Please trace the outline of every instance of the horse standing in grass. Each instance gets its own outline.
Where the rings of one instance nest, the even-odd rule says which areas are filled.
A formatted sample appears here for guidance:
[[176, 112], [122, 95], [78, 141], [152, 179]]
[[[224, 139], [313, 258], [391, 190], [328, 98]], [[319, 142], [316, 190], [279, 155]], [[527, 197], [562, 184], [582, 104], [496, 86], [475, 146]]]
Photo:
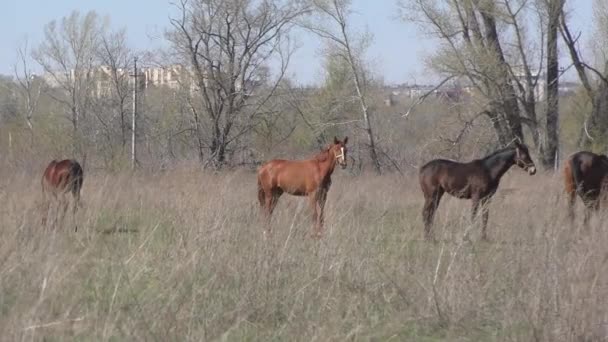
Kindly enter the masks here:
[[272, 160], [263, 165], [258, 172], [258, 200], [267, 221], [266, 228], [264, 234], [270, 233], [270, 219], [279, 198], [284, 192], [297, 196], [308, 196], [313, 213], [314, 226], [313, 237], [321, 238], [324, 220], [324, 208], [328, 191], [331, 185], [331, 176], [337, 163], [344, 169], [347, 165], [346, 157], [348, 137], [344, 137], [343, 142], [334, 137], [334, 142], [329, 147], [310, 159], [294, 161], [286, 160]]
[[[79, 203], [81, 190], [83, 182], [83, 169], [77, 161], [73, 160], [65, 160], [59, 161], [53, 160], [47, 167], [44, 172], [41, 182], [44, 199], [42, 224], [46, 226], [47, 217], [51, 202], [57, 202], [62, 210], [62, 218], [64, 217], [68, 207], [68, 202], [67, 193], [71, 191], [73, 199], [73, 215], [75, 216]], [[76, 225], [75, 231], [78, 229]]]
[[608, 157], [605, 155], [600, 155], [590, 152], [583, 151], [572, 154], [566, 161], [564, 168], [564, 174], [565, 188], [568, 199], [568, 212], [570, 219], [574, 220], [574, 207], [577, 193], [585, 205], [584, 225], [587, 224], [592, 210], [598, 211], [601, 201], [606, 199], [605, 191], [608, 184], [608, 178], [605, 177], [608, 175]]
[[501, 178], [514, 164], [525, 170], [531, 175], [536, 174], [536, 166], [530, 157], [527, 145], [515, 142], [515, 146], [499, 150], [483, 158], [464, 163], [441, 159], [431, 160], [420, 169], [419, 176], [420, 185], [425, 198], [425, 202], [423, 210], [423, 219], [425, 227], [425, 238], [430, 240], [433, 218], [442, 196], [446, 192], [457, 198], [472, 200], [472, 220], [476, 217], [480, 204], [482, 208], [482, 239], [487, 241], [487, 234], [486, 230], [488, 218], [488, 212], [487, 203], [497, 190]]

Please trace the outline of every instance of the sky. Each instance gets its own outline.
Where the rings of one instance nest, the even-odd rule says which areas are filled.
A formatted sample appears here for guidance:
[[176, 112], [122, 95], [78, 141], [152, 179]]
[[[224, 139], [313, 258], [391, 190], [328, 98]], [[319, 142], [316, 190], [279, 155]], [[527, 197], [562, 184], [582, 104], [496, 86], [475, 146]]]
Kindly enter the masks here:
[[[168, 19], [171, 8], [168, 0], [0, 0], [1, 7], [0, 16], [0, 74], [13, 74], [13, 68], [17, 60], [17, 48], [27, 38], [30, 47], [38, 45], [43, 37], [43, 26], [51, 21], [68, 15], [74, 10], [78, 10], [83, 14], [90, 10], [95, 10], [100, 16], [109, 16], [112, 28], [126, 28], [130, 45], [139, 50], [150, 50], [166, 46], [163, 40], [162, 33], [168, 25]], [[374, 72], [385, 80], [387, 84], [404, 83], [428, 83], [432, 79], [426, 69], [424, 61], [433, 51], [435, 45], [433, 41], [421, 34], [418, 27], [397, 19], [397, 0], [353, 0], [352, 7], [354, 12], [351, 25], [360, 31], [367, 30], [374, 36], [366, 57]], [[292, 60], [289, 73], [299, 84], [309, 84], [318, 83], [322, 79], [321, 60], [321, 46], [318, 39], [300, 34], [297, 38], [299, 47]], [[591, 29], [592, 9], [592, 0], [566, 0], [573, 31], [586, 33]]]

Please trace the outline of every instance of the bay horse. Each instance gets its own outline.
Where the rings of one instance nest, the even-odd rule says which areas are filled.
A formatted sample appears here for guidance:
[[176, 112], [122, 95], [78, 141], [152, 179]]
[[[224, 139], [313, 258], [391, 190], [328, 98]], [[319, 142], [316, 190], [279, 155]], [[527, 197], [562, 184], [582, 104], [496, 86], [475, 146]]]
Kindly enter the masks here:
[[515, 142], [515, 146], [501, 149], [481, 159], [477, 159], [466, 163], [462, 163], [443, 159], [436, 159], [429, 162], [420, 169], [419, 180], [425, 199], [422, 215], [425, 228], [425, 239], [431, 239], [431, 229], [435, 212], [444, 193], [446, 192], [455, 197], [462, 199], [472, 199], [472, 220], [476, 217], [480, 204], [482, 208], [482, 240], [488, 240], [486, 230], [489, 212], [487, 206], [488, 202], [497, 190], [501, 178], [513, 165], [517, 165], [533, 176], [536, 172], [536, 167], [529, 154], [528, 147], [521, 143]]
[[564, 173], [565, 189], [568, 200], [568, 214], [571, 220], [574, 220], [574, 207], [576, 199], [576, 194], [580, 197], [585, 206], [584, 224], [587, 224], [592, 210], [598, 211], [601, 201], [606, 199], [605, 191], [608, 184], [608, 178], [605, 177], [608, 175], [608, 157], [605, 155], [600, 155], [586, 151], [581, 151], [571, 155], [566, 161], [564, 168]]
[[[83, 183], [83, 170], [80, 164], [74, 160], [63, 160], [59, 161], [53, 160], [47, 167], [44, 172], [41, 181], [42, 191], [44, 198], [42, 224], [46, 225], [47, 218], [49, 209], [52, 201], [57, 202], [62, 209], [62, 217], [64, 217], [68, 207], [68, 198], [66, 198], [67, 193], [71, 192], [73, 199], [73, 207], [72, 212], [75, 217], [80, 199], [80, 193]], [[77, 231], [77, 225], [74, 230]]]
[[347, 168], [347, 148], [348, 136], [341, 141], [334, 137], [334, 142], [321, 152], [310, 159], [304, 160], [272, 160], [261, 166], [257, 175], [259, 204], [267, 221], [264, 236], [270, 233], [270, 220], [279, 198], [284, 192], [296, 196], [308, 196], [313, 215], [314, 226], [313, 231], [313, 237], [321, 238], [324, 221], [324, 208], [328, 191], [331, 185], [331, 176], [337, 163], [343, 168]]

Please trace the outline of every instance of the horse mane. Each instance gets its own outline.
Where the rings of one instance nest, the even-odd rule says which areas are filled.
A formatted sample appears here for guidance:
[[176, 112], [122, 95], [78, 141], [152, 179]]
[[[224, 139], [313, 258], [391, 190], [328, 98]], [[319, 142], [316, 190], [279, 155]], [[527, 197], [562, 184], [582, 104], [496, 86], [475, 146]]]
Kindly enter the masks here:
[[512, 147], [504, 147], [489, 154], [482, 158], [480, 159], [482, 160], [486, 160], [491, 159], [491, 158], [508, 151], [510, 150], [514, 150], [516, 148]]
[[479, 160], [487, 167], [492, 167], [499, 159], [498, 157], [508, 152], [513, 152], [514, 154], [515, 148], [513, 147], [505, 147], [494, 152]]
[[314, 159], [320, 162], [324, 162], [325, 161], [329, 158], [329, 152], [332, 146], [331, 145], [328, 147], [324, 148], [321, 152], [316, 155], [315, 155]]

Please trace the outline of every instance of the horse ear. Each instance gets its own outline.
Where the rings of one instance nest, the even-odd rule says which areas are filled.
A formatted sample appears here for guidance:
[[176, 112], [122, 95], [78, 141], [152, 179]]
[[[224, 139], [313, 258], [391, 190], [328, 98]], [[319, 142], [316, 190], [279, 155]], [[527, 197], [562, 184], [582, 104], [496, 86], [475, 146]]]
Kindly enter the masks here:
[[334, 137], [334, 144], [338, 144], [339, 142], [338, 138], [335, 136]]
[[343, 144], [346, 145], [348, 141], [348, 136], [345, 136], [344, 141], [343, 139]]

